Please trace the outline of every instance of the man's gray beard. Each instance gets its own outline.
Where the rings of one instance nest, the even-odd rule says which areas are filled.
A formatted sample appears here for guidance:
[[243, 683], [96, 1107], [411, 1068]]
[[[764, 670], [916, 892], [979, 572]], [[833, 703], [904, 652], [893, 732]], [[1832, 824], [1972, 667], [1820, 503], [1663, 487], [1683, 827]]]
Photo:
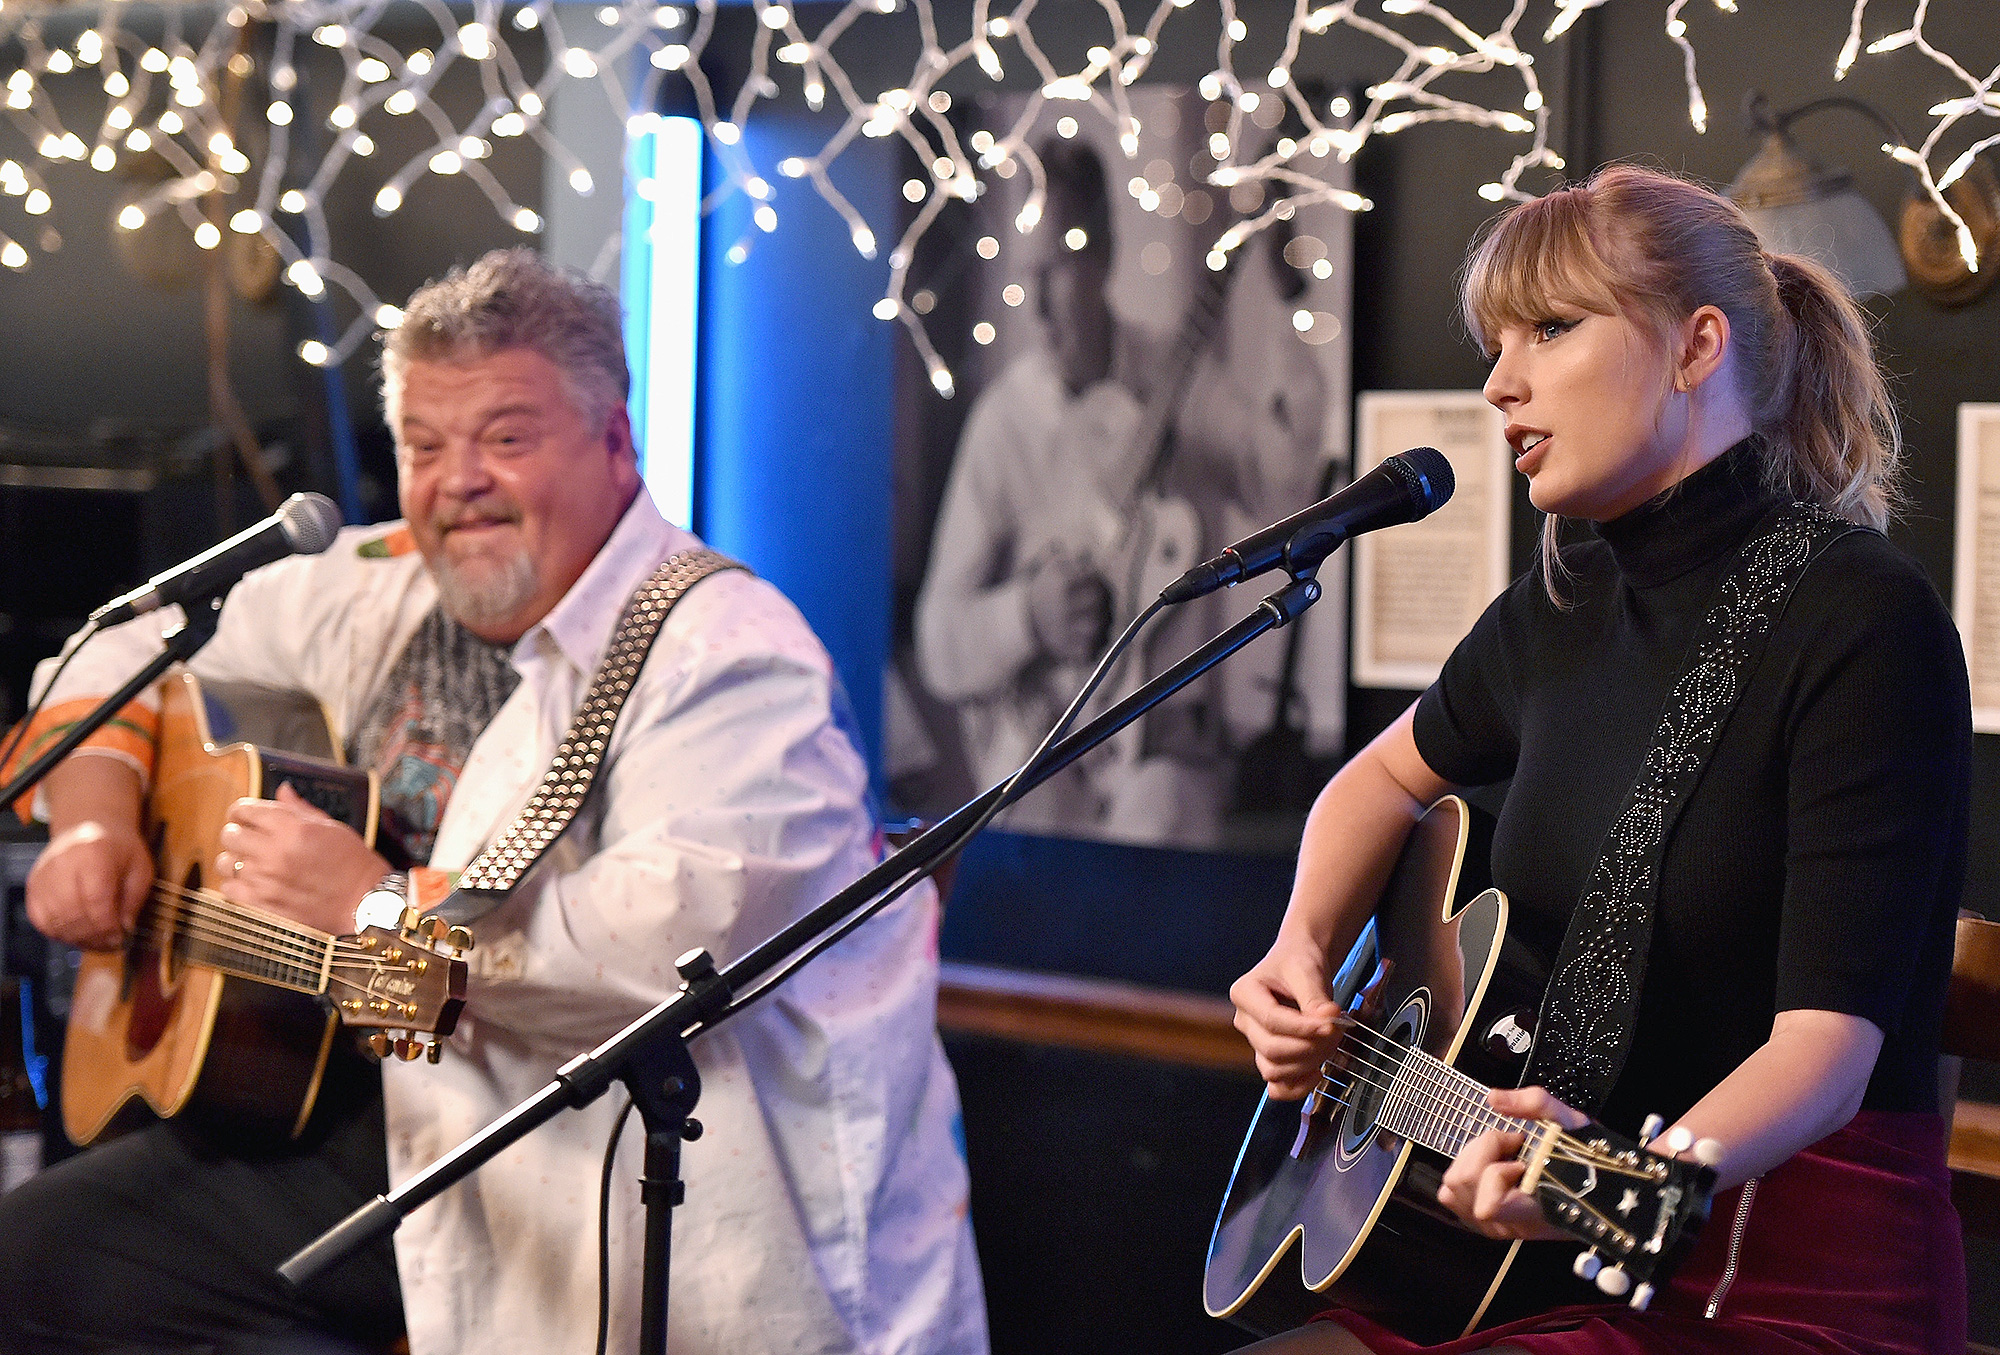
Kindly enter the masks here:
[[462, 625], [473, 628], [495, 625], [512, 617], [533, 598], [540, 584], [534, 560], [526, 552], [516, 552], [497, 562], [482, 561], [472, 569], [459, 566], [442, 556], [431, 562], [431, 572], [437, 587], [440, 603], [447, 614]]

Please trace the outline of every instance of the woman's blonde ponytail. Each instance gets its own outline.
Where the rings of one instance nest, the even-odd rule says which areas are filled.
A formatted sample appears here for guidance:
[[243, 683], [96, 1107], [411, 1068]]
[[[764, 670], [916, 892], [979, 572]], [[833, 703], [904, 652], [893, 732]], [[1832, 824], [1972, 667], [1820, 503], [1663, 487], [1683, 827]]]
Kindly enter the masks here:
[[1772, 468], [1796, 497], [1817, 502], [1852, 521], [1881, 529], [1897, 511], [1896, 475], [1902, 445], [1886, 381], [1876, 364], [1864, 317], [1832, 272], [1808, 257], [1780, 254], [1767, 256], [1787, 323], [1774, 336], [1772, 381], [1765, 408], [1758, 411], [1758, 426], [1779, 454]]

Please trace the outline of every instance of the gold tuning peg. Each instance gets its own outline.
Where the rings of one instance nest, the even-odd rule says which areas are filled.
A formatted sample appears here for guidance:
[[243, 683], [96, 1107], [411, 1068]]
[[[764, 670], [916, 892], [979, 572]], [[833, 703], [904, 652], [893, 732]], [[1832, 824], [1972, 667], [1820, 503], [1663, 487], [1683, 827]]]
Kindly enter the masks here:
[[392, 1044], [390, 1038], [386, 1033], [378, 1031], [367, 1036], [367, 1045], [370, 1050], [377, 1058], [385, 1059], [391, 1054]]
[[395, 1041], [395, 1052], [397, 1057], [403, 1061], [413, 1061], [422, 1055], [423, 1051], [421, 1042], [406, 1038], [402, 1038]]
[[434, 944], [443, 941], [449, 933], [450, 925], [442, 918], [434, 914], [425, 917], [420, 924], [420, 930], [423, 936]]
[[399, 931], [407, 933], [417, 928], [420, 916], [415, 906], [406, 904], [399, 917], [397, 925]]
[[442, 1045], [437, 1039], [433, 1038], [426, 1043], [425, 1054], [427, 1062], [435, 1065], [441, 1061]]
[[474, 941], [473, 934], [466, 928], [459, 926], [452, 926], [445, 937], [445, 944], [458, 951], [471, 951], [474, 947]]

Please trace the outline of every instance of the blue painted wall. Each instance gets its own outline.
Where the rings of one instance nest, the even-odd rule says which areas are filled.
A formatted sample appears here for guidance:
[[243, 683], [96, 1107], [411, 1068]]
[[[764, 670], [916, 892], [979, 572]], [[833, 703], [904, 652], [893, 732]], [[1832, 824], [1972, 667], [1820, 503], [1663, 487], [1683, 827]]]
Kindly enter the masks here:
[[[773, 179], [780, 230], [766, 235], [750, 222], [753, 203], [739, 195], [704, 222], [702, 313], [695, 512], [697, 531], [715, 548], [745, 561], [792, 598], [824, 641], [852, 699], [870, 765], [879, 771], [882, 728], [881, 692], [890, 636], [890, 507], [896, 326], [872, 319], [871, 308], [887, 286], [887, 245], [896, 239], [899, 142], [857, 141], [839, 161], [835, 180], [884, 243], [882, 256], [866, 261], [853, 248], [846, 223], [802, 180]], [[769, 167], [789, 155], [811, 155], [824, 140], [824, 129], [760, 114], [745, 136], [754, 163]], [[726, 261], [730, 246], [747, 238], [751, 251], [740, 265]], [[709, 182], [720, 179], [712, 159]]]

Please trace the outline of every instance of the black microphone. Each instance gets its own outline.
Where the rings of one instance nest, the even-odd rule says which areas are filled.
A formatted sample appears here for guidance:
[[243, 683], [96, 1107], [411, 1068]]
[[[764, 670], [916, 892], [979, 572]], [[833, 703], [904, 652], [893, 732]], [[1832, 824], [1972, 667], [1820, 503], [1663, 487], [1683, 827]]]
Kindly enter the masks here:
[[1249, 535], [1183, 575], [1161, 592], [1161, 600], [1171, 605], [1197, 598], [1279, 567], [1296, 576], [1316, 566], [1351, 536], [1420, 519], [1446, 503], [1456, 486], [1450, 462], [1433, 447], [1418, 447], [1389, 458], [1339, 491], [1291, 517]]
[[292, 554], [315, 554], [327, 549], [343, 521], [339, 510], [329, 498], [317, 493], [293, 494], [269, 517], [97, 609], [89, 619], [103, 629], [169, 605], [211, 600], [221, 595], [248, 571]]

